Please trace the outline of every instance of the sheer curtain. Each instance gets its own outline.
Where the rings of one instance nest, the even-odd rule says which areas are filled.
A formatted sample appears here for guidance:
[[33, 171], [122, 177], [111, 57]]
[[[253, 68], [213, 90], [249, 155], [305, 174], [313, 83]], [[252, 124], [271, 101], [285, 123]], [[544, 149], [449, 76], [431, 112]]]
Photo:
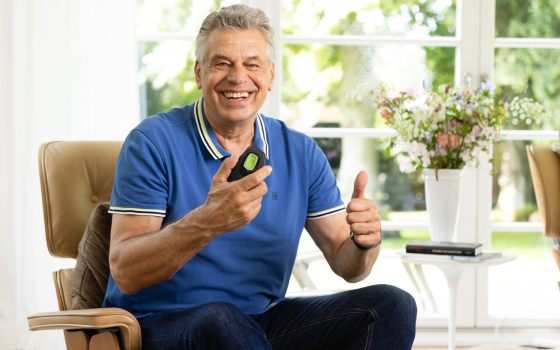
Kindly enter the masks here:
[[48, 254], [44, 231], [37, 161], [38, 148], [41, 143], [54, 140], [122, 140], [139, 121], [138, 87], [136, 82], [137, 52], [134, 30], [134, 0], [0, 0], [0, 333], [0, 349], [19, 348], [64, 349], [62, 331], [28, 332], [26, 316], [34, 313], [58, 310], [51, 272], [59, 268], [72, 267], [75, 260], [56, 259]]

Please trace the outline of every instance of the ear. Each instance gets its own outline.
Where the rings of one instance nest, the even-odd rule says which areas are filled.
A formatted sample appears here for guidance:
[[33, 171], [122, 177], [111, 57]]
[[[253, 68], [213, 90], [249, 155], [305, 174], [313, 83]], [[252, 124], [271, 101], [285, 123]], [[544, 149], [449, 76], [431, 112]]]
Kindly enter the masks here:
[[194, 71], [195, 75], [195, 78], [198, 90], [200, 90], [202, 89], [201, 78], [201, 65], [198, 60], [195, 63]]
[[275, 75], [275, 65], [274, 62], [271, 66], [270, 72], [271, 74], [270, 82], [268, 86], [268, 91], [272, 91], [274, 83]]

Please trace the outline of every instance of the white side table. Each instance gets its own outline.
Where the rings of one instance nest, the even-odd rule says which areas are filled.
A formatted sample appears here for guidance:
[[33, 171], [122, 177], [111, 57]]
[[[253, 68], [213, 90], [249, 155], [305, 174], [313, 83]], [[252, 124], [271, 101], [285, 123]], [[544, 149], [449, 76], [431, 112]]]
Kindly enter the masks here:
[[[418, 257], [414, 257], [398, 255], [392, 257], [400, 257], [403, 263], [413, 264], [417, 266], [428, 265], [433, 265], [437, 267], [441, 270], [445, 277], [448, 285], [449, 295], [449, 350], [455, 350], [456, 317], [457, 297], [459, 285], [462, 278], [469, 269], [481, 267], [487, 267], [501, 264], [515, 260], [516, 256], [509, 253], [502, 253], [501, 257], [486, 260], [478, 262], [453, 260], [443, 259], [439, 256], [434, 256], [418, 254]], [[487, 253], [491, 251], [483, 251]]]

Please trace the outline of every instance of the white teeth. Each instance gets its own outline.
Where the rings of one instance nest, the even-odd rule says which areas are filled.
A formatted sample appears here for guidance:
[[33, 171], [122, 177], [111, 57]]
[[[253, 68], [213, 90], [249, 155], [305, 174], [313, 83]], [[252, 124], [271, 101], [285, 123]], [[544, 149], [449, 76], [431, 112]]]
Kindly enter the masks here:
[[224, 95], [228, 98], [244, 98], [249, 96], [249, 93], [247, 92], [234, 93], [232, 92], [224, 92]]

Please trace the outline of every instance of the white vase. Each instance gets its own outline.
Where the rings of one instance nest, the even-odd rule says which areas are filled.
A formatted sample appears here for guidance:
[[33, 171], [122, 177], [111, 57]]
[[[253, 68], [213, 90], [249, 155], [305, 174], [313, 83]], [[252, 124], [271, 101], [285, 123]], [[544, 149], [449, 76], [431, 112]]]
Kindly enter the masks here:
[[459, 204], [463, 174], [463, 169], [439, 169], [437, 175], [437, 180], [435, 169], [424, 169], [426, 205], [429, 219], [429, 224], [430, 236], [432, 241], [450, 242], [457, 242], [457, 227], [460, 209]]

